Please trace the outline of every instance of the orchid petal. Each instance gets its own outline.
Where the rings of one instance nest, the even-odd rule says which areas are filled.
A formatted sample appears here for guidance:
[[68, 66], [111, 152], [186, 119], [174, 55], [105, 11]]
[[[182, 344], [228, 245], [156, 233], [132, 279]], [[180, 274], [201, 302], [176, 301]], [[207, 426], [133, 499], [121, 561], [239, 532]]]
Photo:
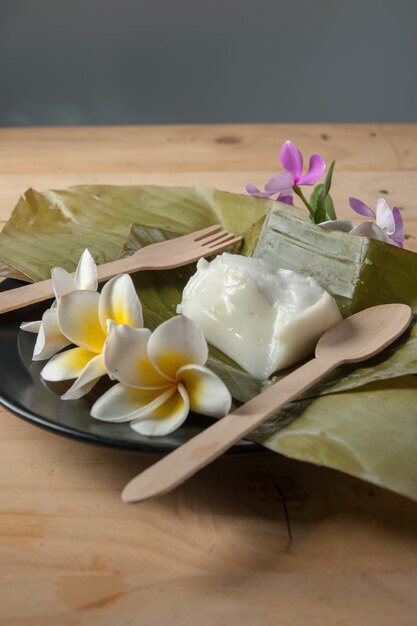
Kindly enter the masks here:
[[258, 188], [251, 184], [246, 184], [245, 188], [248, 194], [255, 197], [270, 197], [276, 193], [272, 191], [270, 192], [263, 192], [258, 189]]
[[405, 247], [404, 246], [404, 242], [399, 239], [397, 239], [393, 236], [389, 236], [391, 244], [401, 248]]
[[392, 243], [392, 241], [388, 234], [376, 224], [372, 222], [368, 221], [364, 221], [356, 226], [351, 230], [351, 234], [357, 235], [361, 235], [387, 243]]
[[104, 348], [104, 356], [106, 367], [111, 378], [115, 379], [126, 385], [143, 389], [159, 389], [164, 388], [175, 383], [175, 378], [169, 379], [156, 370], [149, 358], [147, 352], [148, 341], [151, 334], [151, 330], [134, 328], [127, 325], [118, 325], [110, 333]]
[[80, 398], [88, 393], [106, 372], [103, 356], [101, 354], [95, 356], [90, 360], [74, 383], [61, 398], [64, 400], [74, 400]]
[[292, 187], [294, 183], [294, 175], [290, 172], [284, 172], [272, 178], [266, 183], [265, 188], [266, 193], [272, 193], [274, 194], [279, 192], [284, 191]]
[[188, 364], [195, 364], [204, 365], [208, 357], [208, 347], [201, 328], [193, 321], [185, 316], [181, 315], [172, 318], [164, 322], [154, 331], [149, 340], [148, 345], [148, 355], [157, 370], [167, 377], [174, 379], [179, 368]]
[[290, 190], [286, 190], [279, 194], [277, 200], [283, 203], [285, 203], [289, 205], [293, 205], [293, 200], [292, 189], [290, 194], [289, 192]]
[[176, 387], [174, 384], [168, 389], [161, 393], [161, 390], [146, 390], [134, 388], [118, 383], [105, 392], [94, 404], [91, 410], [91, 416], [102, 421], [115, 422], [126, 422], [143, 417], [148, 417], [151, 412], [167, 401], [170, 397], [176, 393]]
[[131, 422], [130, 427], [141, 435], [150, 436], [163, 436], [171, 433], [182, 425], [186, 418], [189, 412], [189, 401], [188, 396], [183, 386], [179, 384], [175, 393], [165, 402], [157, 408], [151, 411], [146, 418]]
[[305, 174], [300, 177], [297, 184], [302, 185], [315, 185], [317, 181], [321, 178], [325, 170], [326, 166], [325, 162], [321, 156], [317, 154], [315, 154], [310, 157], [309, 168]]
[[76, 347], [56, 355], [50, 359], [41, 372], [41, 375], [44, 380], [54, 382], [73, 379], [79, 377], [87, 365], [96, 355], [95, 353], [80, 347]]
[[107, 320], [111, 319], [117, 324], [127, 324], [134, 327], [143, 327], [143, 321], [142, 308], [131, 277], [127, 274], [122, 274], [112, 279], [104, 286], [100, 296], [99, 307], [99, 317], [103, 329], [106, 330], [107, 326]]
[[344, 220], [331, 220], [325, 221], [320, 223], [319, 226], [326, 229], [339, 231], [349, 233], [359, 224], [353, 220], [346, 219]]
[[58, 322], [63, 333], [72, 343], [97, 353], [101, 353], [106, 337], [99, 320], [98, 311], [100, 294], [96, 292], [79, 290], [65, 295], [60, 298], [58, 304]]
[[389, 235], [394, 234], [395, 230], [395, 222], [393, 214], [385, 199], [381, 198], [377, 200], [376, 213], [376, 224], [382, 229]]
[[395, 236], [390, 235], [378, 225], [370, 221], [357, 222], [353, 220], [330, 220], [319, 224], [320, 227], [331, 230], [336, 230], [356, 235], [360, 235], [402, 247], [401, 237], [397, 242]]
[[42, 323], [35, 345], [32, 360], [37, 361], [48, 359], [71, 343], [62, 333], [58, 323], [57, 314], [57, 308], [45, 310], [42, 319]]
[[183, 384], [187, 392], [189, 398], [191, 410], [206, 415], [216, 417], [222, 417], [227, 414], [230, 410], [232, 400], [230, 392], [224, 383], [218, 376], [208, 369], [202, 366], [192, 364], [180, 368], [177, 373], [177, 381]]
[[258, 196], [263, 193], [257, 188], [257, 187], [250, 183], [249, 183], [245, 185], [245, 188], [248, 194], [255, 196]]
[[303, 164], [303, 159], [302, 155], [300, 151], [291, 141], [287, 140], [282, 146], [280, 152], [280, 160], [282, 165], [287, 172], [290, 172], [294, 175], [295, 183], [302, 174]]
[[20, 325], [20, 329], [26, 331], [26, 332], [39, 333], [40, 330], [42, 325], [42, 321], [40, 319], [39, 321], [25, 322], [24, 322]]
[[375, 217], [375, 212], [368, 206], [358, 199], [353, 197], [349, 197], [349, 204], [352, 209], [357, 213], [363, 216], [376, 218]]
[[67, 294], [78, 289], [78, 288], [71, 274], [61, 267], [54, 267], [51, 271], [51, 275], [53, 287], [56, 299], [58, 300], [59, 297]]
[[398, 207], [393, 207], [392, 212], [395, 224], [395, 232], [391, 237], [399, 247], [403, 247], [405, 236], [403, 220], [401, 213]]

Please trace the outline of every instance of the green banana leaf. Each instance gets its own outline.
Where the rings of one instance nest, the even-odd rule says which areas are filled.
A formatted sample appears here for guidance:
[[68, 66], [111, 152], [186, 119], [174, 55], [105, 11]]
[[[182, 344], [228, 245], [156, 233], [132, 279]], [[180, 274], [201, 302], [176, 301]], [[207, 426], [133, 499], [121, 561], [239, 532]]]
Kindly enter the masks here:
[[394, 491], [417, 501], [417, 379], [414, 375], [384, 382], [373, 383], [351, 392], [341, 393], [291, 404], [257, 431], [248, 437], [274, 451], [294, 459], [332, 468]]
[[78, 186], [63, 190], [38, 192], [29, 189], [19, 201], [6, 225], [0, 235], [0, 275], [36, 281], [48, 278], [52, 267], [57, 264], [69, 270], [74, 268], [82, 251], [88, 247], [97, 262], [102, 263], [119, 257], [133, 223], [148, 227], [168, 230], [176, 234], [185, 234], [219, 222], [233, 233], [241, 234], [278, 203], [202, 187], [192, 189], [179, 187], [175, 188], [153, 186], [123, 187], [97, 186]]
[[[232, 231], [244, 235], [242, 253], [264, 258], [272, 264], [314, 276], [336, 299], [344, 315], [379, 303], [400, 301], [417, 309], [417, 255], [384, 243], [342, 233], [326, 231], [311, 223], [302, 211], [277, 202], [203, 188], [80, 186], [64, 190], [39, 192], [28, 190], [18, 203], [8, 223], [0, 234], [0, 270], [2, 274], [32, 280], [48, 278], [51, 267], [58, 265], [73, 270], [84, 247], [89, 248], [98, 263], [128, 255], [144, 245], [191, 231], [219, 222]], [[288, 456], [332, 467], [417, 499], [415, 486], [417, 449], [415, 408], [417, 396], [416, 379], [408, 374], [417, 373], [416, 340], [417, 329], [415, 325], [393, 347], [359, 367], [341, 368], [308, 393], [302, 401], [290, 405], [251, 437], [267, 447]], [[152, 329], [175, 313], [183, 288], [196, 267], [192, 265], [177, 270], [137, 273], [134, 278], [143, 306], [146, 325]], [[266, 381], [256, 380], [219, 351], [211, 347], [208, 365], [221, 376], [237, 400], [246, 401], [279, 377]], [[394, 430], [395, 447], [390, 448]], [[399, 467], [394, 472], [395, 459]]]
[[50, 277], [51, 268], [58, 265], [72, 271], [85, 248], [89, 248], [98, 264], [118, 258], [131, 229], [131, 223], [110, 223], [103, 231], [80, 223], [66, 216], [65, 212], [50, 205], [43, 194], [29, 189], [19, 201], [7, 223], [0, 234], [0, 275], [28, 281], [38, 281]]

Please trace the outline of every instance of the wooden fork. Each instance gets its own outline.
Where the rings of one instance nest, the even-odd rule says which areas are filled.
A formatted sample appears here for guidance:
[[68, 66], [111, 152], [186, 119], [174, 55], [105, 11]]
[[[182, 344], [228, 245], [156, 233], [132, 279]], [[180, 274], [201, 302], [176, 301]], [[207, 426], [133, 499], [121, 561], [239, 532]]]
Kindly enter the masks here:
[[[97, 266], [99, 281], [107, 280], [121, 273], [131, 273], [141, 270], [150, 270], [169, 269], [182, 266], [195, 261], [202, 257], [214, 255], [223, 251], [230, 246], [241, 241], [241, 237], [224, 230], [221, 225], [217, 224], [192, 233], [169, 240], [149, 245], [139, 250], [129, 257]], [[0, 293], [0, 314], [27, 306], [54, 297], [52, 279], [38, 282]]]

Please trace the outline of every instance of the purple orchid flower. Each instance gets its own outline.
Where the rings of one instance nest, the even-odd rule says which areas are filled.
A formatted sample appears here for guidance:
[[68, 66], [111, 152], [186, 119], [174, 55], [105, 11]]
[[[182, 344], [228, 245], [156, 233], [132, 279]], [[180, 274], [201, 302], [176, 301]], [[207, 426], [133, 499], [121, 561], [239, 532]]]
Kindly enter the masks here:
[[280, 161], [286, 172], [279, 174], [268, 180], [264, 187], [264, 191], [260, 191], [258, 188], [251, 184], [246, 184], [246, 190], [250, 195], [260, 197], [271, 197], [278, 193], [278, 200], [291, 204], [293, 203], [293, 187], [304, 185], [315, 185], [322, 175], [326, 166], [323, 159], [320, 155], [315, 154], [310, 157], [309, 168], [307, 172], [303, 174], [303, 157], [300, 151], [292, 142], [288, 140], [282, 146], [280, 152]]
[[404, 232], [403, 220], [399, 210], [396, 206], [391, 210], [384, 198], [380, 198], [377, 202], [376, 211], [374, 211], [360, 200], [356, 198], [350, 197], [349, 200], [350, 207], [357, 213], [363, 216], [373, 218], [375, 222], [369, 221], [357, 222], [351, 219], [339, 220], [332, 220], [320, 223], [321, 227], [365, 236], [403, 247], [405, 237]]
[[405, 236], [402, 216], [398, 207], [393, 207], [392, 211], [384, 198], [378, 199], [375, 212], [360, 200], [350, 196], [349, 201], [350, 207], [357, 213], [363, 216], [373, 218], [377, 226], [386, 233], [391, 240], [399, 247], [403, 247]]

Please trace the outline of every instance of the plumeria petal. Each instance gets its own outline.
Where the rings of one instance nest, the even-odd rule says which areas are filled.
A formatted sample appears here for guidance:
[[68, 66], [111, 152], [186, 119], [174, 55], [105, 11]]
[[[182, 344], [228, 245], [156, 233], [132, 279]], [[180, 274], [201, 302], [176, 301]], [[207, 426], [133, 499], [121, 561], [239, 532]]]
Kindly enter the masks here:
[[106, 335], [100, 323], [99, 318], [98, 311], [100, 295], [96, 292], [79, 290], [65, 295], [60, 298], [58, 304], [58, 322], [63, 333], [72, 343], [97, 353], [101, 353], [104, 343], [106, 339]]
[[287, 172], [290, 172], [294, 175], [295, 183], [302, 174], [303, 164], [303, 159], [302, 155], [300, 151], [291, 141], [287, 140], [282, 146], [280, 152], [280, 160], [282, 165]]
[[55, 297], [58, 300], [60, 296], [65, 295], [72, 292], [78, 289], [78, 288], [71, 274], [61, 267], [54, 267], [51, 271], [52, 284], [54, 289]]
[[385, 199], [381, 198], [377, 200], [376, 213], [376, 224], [382, 229], [389, 235], [394, 234], [395, 230], [395, 222], [393, 214]]
[[294, 182], [294, 177], [293, 173], [289, 172], [285, 172], [271, 178], [266, 184], [265, 187], [265, 191], [268, 193], [276, 193], [287, 190], [293, 186]]
[[181, 315], [172, 318], [163, 323], [154, 331], [149, 340], [148, 345], [148, 355], [156, 368], [164, 375], [174, 379], [179, 368], [188, 364], [195, 364], [204, 365], [208, 357], [208, 347], [201, 328], [193, 321], [185, 316]]
[[216, 417], [222, 417], [230, 411], [232, 400], [230, 392], [222, 380], [210, 370], [202, 366], [192, 364], [180, 368], [177, 373], [177, 380], [184, 385], [189, 398], [191, 410], [206, 415]]
[[175, 383], [175, 378], [168, 378], [155, 369], [147, 354], [148, 342], [152, 332], [147, 329], [139, 329], [124, 325], [119, 325], [111, 330], [104, 351], [104, 356], [106, 367], [111, 378], [132, 387], [158, 389], [165, 388]]
[[398, 207], [393, 207], [392, 212], [395, 224], [395, 232], [391, 237], [395, 242], [398, 246], [403, 247], [405, 236], [403, 220], [401, 213]]
[[369, 207], [360, 200], [356, 198], [353, 197], [349, 197], [349, 204], [352, 209], [357, 213], [363, 216], [376, 218], [375, 217], [375, 212]]
[[112, 279], [104, 286], [100, 296], [99, 307], [99, 315], [101, 324], [104, 331], [107, 327], [107, 320], [111, 319], [117, 324], [127, 324], [134, 327], [143, 327], [143, 321], [142, 308], [131, 277], [127, 274], [122, 274]]
[[297, 184], [302, 185], [315, 185], [317, 181], [321, 178], [325, 170], [326, 166], [325, 162], [321, 156], [317, 154], [315, 154], [310, 157], [309, 168], [305, 174], [300, 177]]
[[86, 290], [96, 291], [98, 287], [98, 282], [97, 267], [88, 249], [86, 249], [81, 256], [76, 270], [74, 279], [77, 289]]
[[179, 384], [175, 393], [165, 402], [155, 409], [149, 412], [146, 418], [138, 420], [132, 421], [130, 425], [132, 429], [142, 435], [149, 436], [163, 436], [169, 434], [181, 426], [188, 414], [190, 409], [188, 396], [183, 386]]
[[62, 333], [58, 323], [57, 312], [57, 308], [52, 308], [45, 311], [42, 318], [41, 326], [35, 345], [32, 360], [37, 361], [48, 359], [71, 343]]
[[93, 358], [97, 356], [95, 353], [80, 347], [77, 347], [56, 355], [50, 359], [41, 372], [41, 375], [45, 380], [53, 382], [73, 379], [79, 377], [87, 365]]
[[74, 383], [61, 398], [64, 400], [74, 400], [80, 398], [88, 393], [94, 386], [102, 376], [106, 374], [106, 369], [104, 363], [104, 359], [102, 354], [100, 354], [91, 359]]
[[151, 412], [167, 401], [170, 397], [176, 393], [176, 387], [174, 384], [168, 389], [162, 392], [159, 390], [146, 390], [134, 388], [118, 383], [105, 392], [94, 404], [91, 410], [91, 415], [95, 418], [103, 421], [116, 422], [125, 422], [144, 417], [148, 417]]
[[42, 322], [40, 319], [39, 321], [25, 322], [24, 322], [20, 325], [20, 329], [29, 332], [35, 333], [39, 333], [39, 332], [41, 328]]
[[[98, 286], [97, 271], [95, 263], [88, 250], [86, 249], [80, 258], [75, 275], [75, 278], [67, 271], [64, 268], [56, 267], [51, 270], [52, 283], [56, 300], [52, 304], [51, 309], [56, 308], [59, 297], [76, 290], [82, 289], [96, 291]], [[42, 321], [26, 322], [19, 327], [23, 330], [30, 332], [39, 333], [42, 325]]]
[[97, 271], [96, 265], [87, 248], [80, 258], [74, 277], [62, 267], [56, 267], [51, 270], [51, 274], [56, 300], [61, 296], [76, 290], [87, 290], [96, 291], [98, 286]]

